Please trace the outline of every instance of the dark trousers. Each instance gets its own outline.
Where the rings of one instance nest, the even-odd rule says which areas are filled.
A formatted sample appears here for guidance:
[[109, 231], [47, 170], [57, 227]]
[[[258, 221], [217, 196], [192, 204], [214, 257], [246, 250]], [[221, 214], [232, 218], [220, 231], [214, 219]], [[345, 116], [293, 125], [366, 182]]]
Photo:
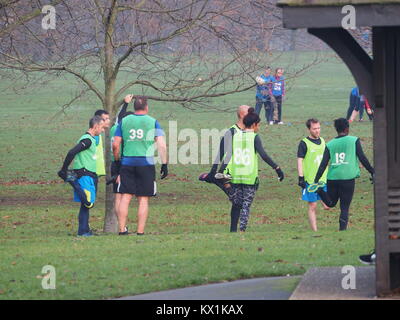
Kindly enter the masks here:
[[317, 192], [320, 196], [322, 200], [328, 207], [332, 207], [336, 206], [339, 199], [340, 201], [340, 209], [341, 211], [339, 219], [339, 230], [346, 230], [348, 222], [349, 208], [353, 197], [355, 185], [355, 179], [348, 180], [327, 180], [327, 193], [320, 188]]
[[261, 111], [263, 105], [264, 105], [265, 113], [265, 117], [267, 122], [273, 121], [273, 105], [269, 96], [268, 97], [266, 101], [264, 101], [258, 98], [256, 98], [256, 102], [255, 111], [259, 116]]
[[346, 118], [348, 120], [350, 120], [350, 118], [354, 109], [354, 106], [351, 106], [351, 104], [348, 108]]
[[274, 96], [276, 101], [276, 106], [275, 106], [277, 109], [278, 117], [277, 122], [281, 122], [282, 120], [282, 96]]
[[[70, 184], [78, 195], [79, 198], [81, 202], [80, 210], [78, 216], [78, 235], [81, 235], [90, 231], [89, 224], [89, 208], [85, 207], [90, 205], [92, 204], [88, 201], [85, 193], [79, 184], [77, 180], [76, 180], [72, 182], [69, 182]], [[97, 179], [95, 179], [96, 188], [97, 190]]]
[[240, 231], [244, 232], [246, 230], [249, 219], [250, 213], [250, 208], [255, 196], [256, 192], [258, 188], [258, 184], [254, 185], [235, 184], [231, 184], [231, 188], [228, 195], [231, 202], [232, 202], [231, 215], [231, 225], [230, 232], [237, 232], [237, 226], [239, 221]]
[[[240, 215], [241, 207], [240, 205], [236, 205], [232, 202], [231, 215], [231, 222], [230, 231], [233, 232], [237, 232], [237, 227]], [[232, 187], [232, 185], [228, 188], [224, 186], [224, 185], [221, 181], [215, 180], [214, 179], [214, 184], [218, 186], [228, 197], [231, 201], [232, 199], [234, 190]]]
[[90, 232], [89, 221], [89, 209], [82, 204], [81, 205], [78, 217], [79, 226], [78, 227], [78, 235], [82, 235], [86, 233]]

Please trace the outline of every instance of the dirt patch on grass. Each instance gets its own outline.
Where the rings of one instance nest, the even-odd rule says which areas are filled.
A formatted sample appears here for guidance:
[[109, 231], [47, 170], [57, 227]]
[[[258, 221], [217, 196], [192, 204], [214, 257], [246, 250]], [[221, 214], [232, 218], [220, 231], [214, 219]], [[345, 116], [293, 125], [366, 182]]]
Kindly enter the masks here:
[[37, 181], [33, 181], [29, 180], [26, 178], [22, 177], [22, 178], [15, 179], [10, 181], [1, 181], [0, 179], [0, 185], [7, 186], [26, 185], [43, 185], [60, 184], [64, 183], [63, 181], [59, 180], [52, 180], [40, 181], [42, 180]]
[[24, 196], [19, 198], [15, 197], [1, 197], [0, 200], [0, 206], [4, 206], [27, 205], [43, 205], [47, 204], [58, 205], [64, 205], [72, 202], [71, 201], [70, 199], [65, 199], [65, 197], [48, 196], [44, 197], [32, 197], [34, 196], [28, 197]]

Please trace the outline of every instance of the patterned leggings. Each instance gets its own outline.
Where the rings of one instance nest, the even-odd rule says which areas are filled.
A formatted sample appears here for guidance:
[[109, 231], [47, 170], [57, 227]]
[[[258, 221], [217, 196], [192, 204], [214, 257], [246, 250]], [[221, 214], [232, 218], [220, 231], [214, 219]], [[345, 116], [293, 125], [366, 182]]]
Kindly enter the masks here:
[[[245, 231], [247, 227], [248, 222], [250, 213], [250, 207], [254, 199], [256, 191], [258, 188], [258, 184], [256, 185], [235, 184], [231, 184], [231, 189], [229, 193], [229, 198], [232, 203], [232, 212], [234, 212], [234, 206], [239, 210], [240, 208], [239, 220], [240, 218], [240, 231]], [[231, 214], [231, 231], [236, 231], [236, 226], [232, 226], [235, 224], [237, 225], [237, 217]]]

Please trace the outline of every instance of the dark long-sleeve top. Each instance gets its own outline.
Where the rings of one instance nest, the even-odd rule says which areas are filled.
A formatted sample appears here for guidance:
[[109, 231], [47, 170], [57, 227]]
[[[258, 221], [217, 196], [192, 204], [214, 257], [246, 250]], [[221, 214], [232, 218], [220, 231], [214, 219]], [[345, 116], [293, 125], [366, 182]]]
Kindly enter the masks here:
[[77, 145], [76, 145], [70, 150], [69, 151], [65, 159], [61, 170], [64, 171], [66, 171], [76, 155], [80, 152], [90, 148], [92, 141], [89, 139], [82, 139], [84, 140], [79, 141]]
[[[355, 143], [356, 143], [356, 154], [358, 158], [362, 164], [365, 168], [371, 175], [374, 174], [374, 169], [369, 162], [364, 153], [361, 144], [360, 139], [358, 138]], [[318, 182], [322, 175], [328, 165], [330, 158], [330, 154], [329, 149], [325, 146], [324, 154], [315, 178], [314, 182]], [[339, 136], [334, 139], [339, 139], [345, 136]]]
[[[117, 116], [116, 123], [120, 123], [125, 115], [127, 114], [127, 111], [126, 112], [128, 105], [128, 103], [126, 103], [125, 100]], [[128, 113], [129, 115], [130, 113], [130, 112]]]
[[[216, 172], [219, 164], [222, 163], [219, 172], [223, 172], [228, 164], [232, 157], [232, 140], [234, 135], [236, 131], [235, 128], [230, 128], [225, 134], [223, 138], [222, 138], [220, 142], [219, 151], [215, 160], [212, 167], [212, 171]], [[276, 169], [278, 166], [269, 156], [264, 149], [262, 143], [261, 139], [257, 134], [254, 141], [254, 146], [255, 150], [266, 163], [274, 169]]]

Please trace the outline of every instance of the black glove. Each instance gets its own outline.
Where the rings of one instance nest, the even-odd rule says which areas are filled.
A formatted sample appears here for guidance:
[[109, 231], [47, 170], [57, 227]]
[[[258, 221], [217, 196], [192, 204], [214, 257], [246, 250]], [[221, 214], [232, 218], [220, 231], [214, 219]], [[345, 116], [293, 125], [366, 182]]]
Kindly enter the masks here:
[[106, 185], [108, 185], [112, 183], [115, 183], [118, 176], [119, 175], [115, 175], [113, 176], [108, 180], [106, 180]]
[[59, 172], [57, 173], [60, 178], [65, 181], [67, 177], [67, 171], [65, 170], [59, 170], [61, 171], [57, 171]]
[[278, 176], [279, 181], [281, 182], [284, 178], [284, 174], [282, 170], [281, 170], [278, 166], [275, 170]]
[[370, 178], [371, 184], [374, 184], [375, 180], [374, 182], [375, 178], [375, 174], [373, 172], [373, 175], [372, 173]]
[[168, 168], [167, 164], [162, 164], [160, 173], [161, 175], [161, 179], [163, 179], [168, 176]]
[[121, 162], [120, 160], [116, 161], [113, 161], [111, 164], [111, 175], [114, 176], [118, 176], [120, 174]]
[[298, 182], [298, 186], [299, 186], [303, 189], [307, 188], [306, 187], [306, 184], [304, 178], [305, 177], [299, 176], [298, 179], [299, 179]]

